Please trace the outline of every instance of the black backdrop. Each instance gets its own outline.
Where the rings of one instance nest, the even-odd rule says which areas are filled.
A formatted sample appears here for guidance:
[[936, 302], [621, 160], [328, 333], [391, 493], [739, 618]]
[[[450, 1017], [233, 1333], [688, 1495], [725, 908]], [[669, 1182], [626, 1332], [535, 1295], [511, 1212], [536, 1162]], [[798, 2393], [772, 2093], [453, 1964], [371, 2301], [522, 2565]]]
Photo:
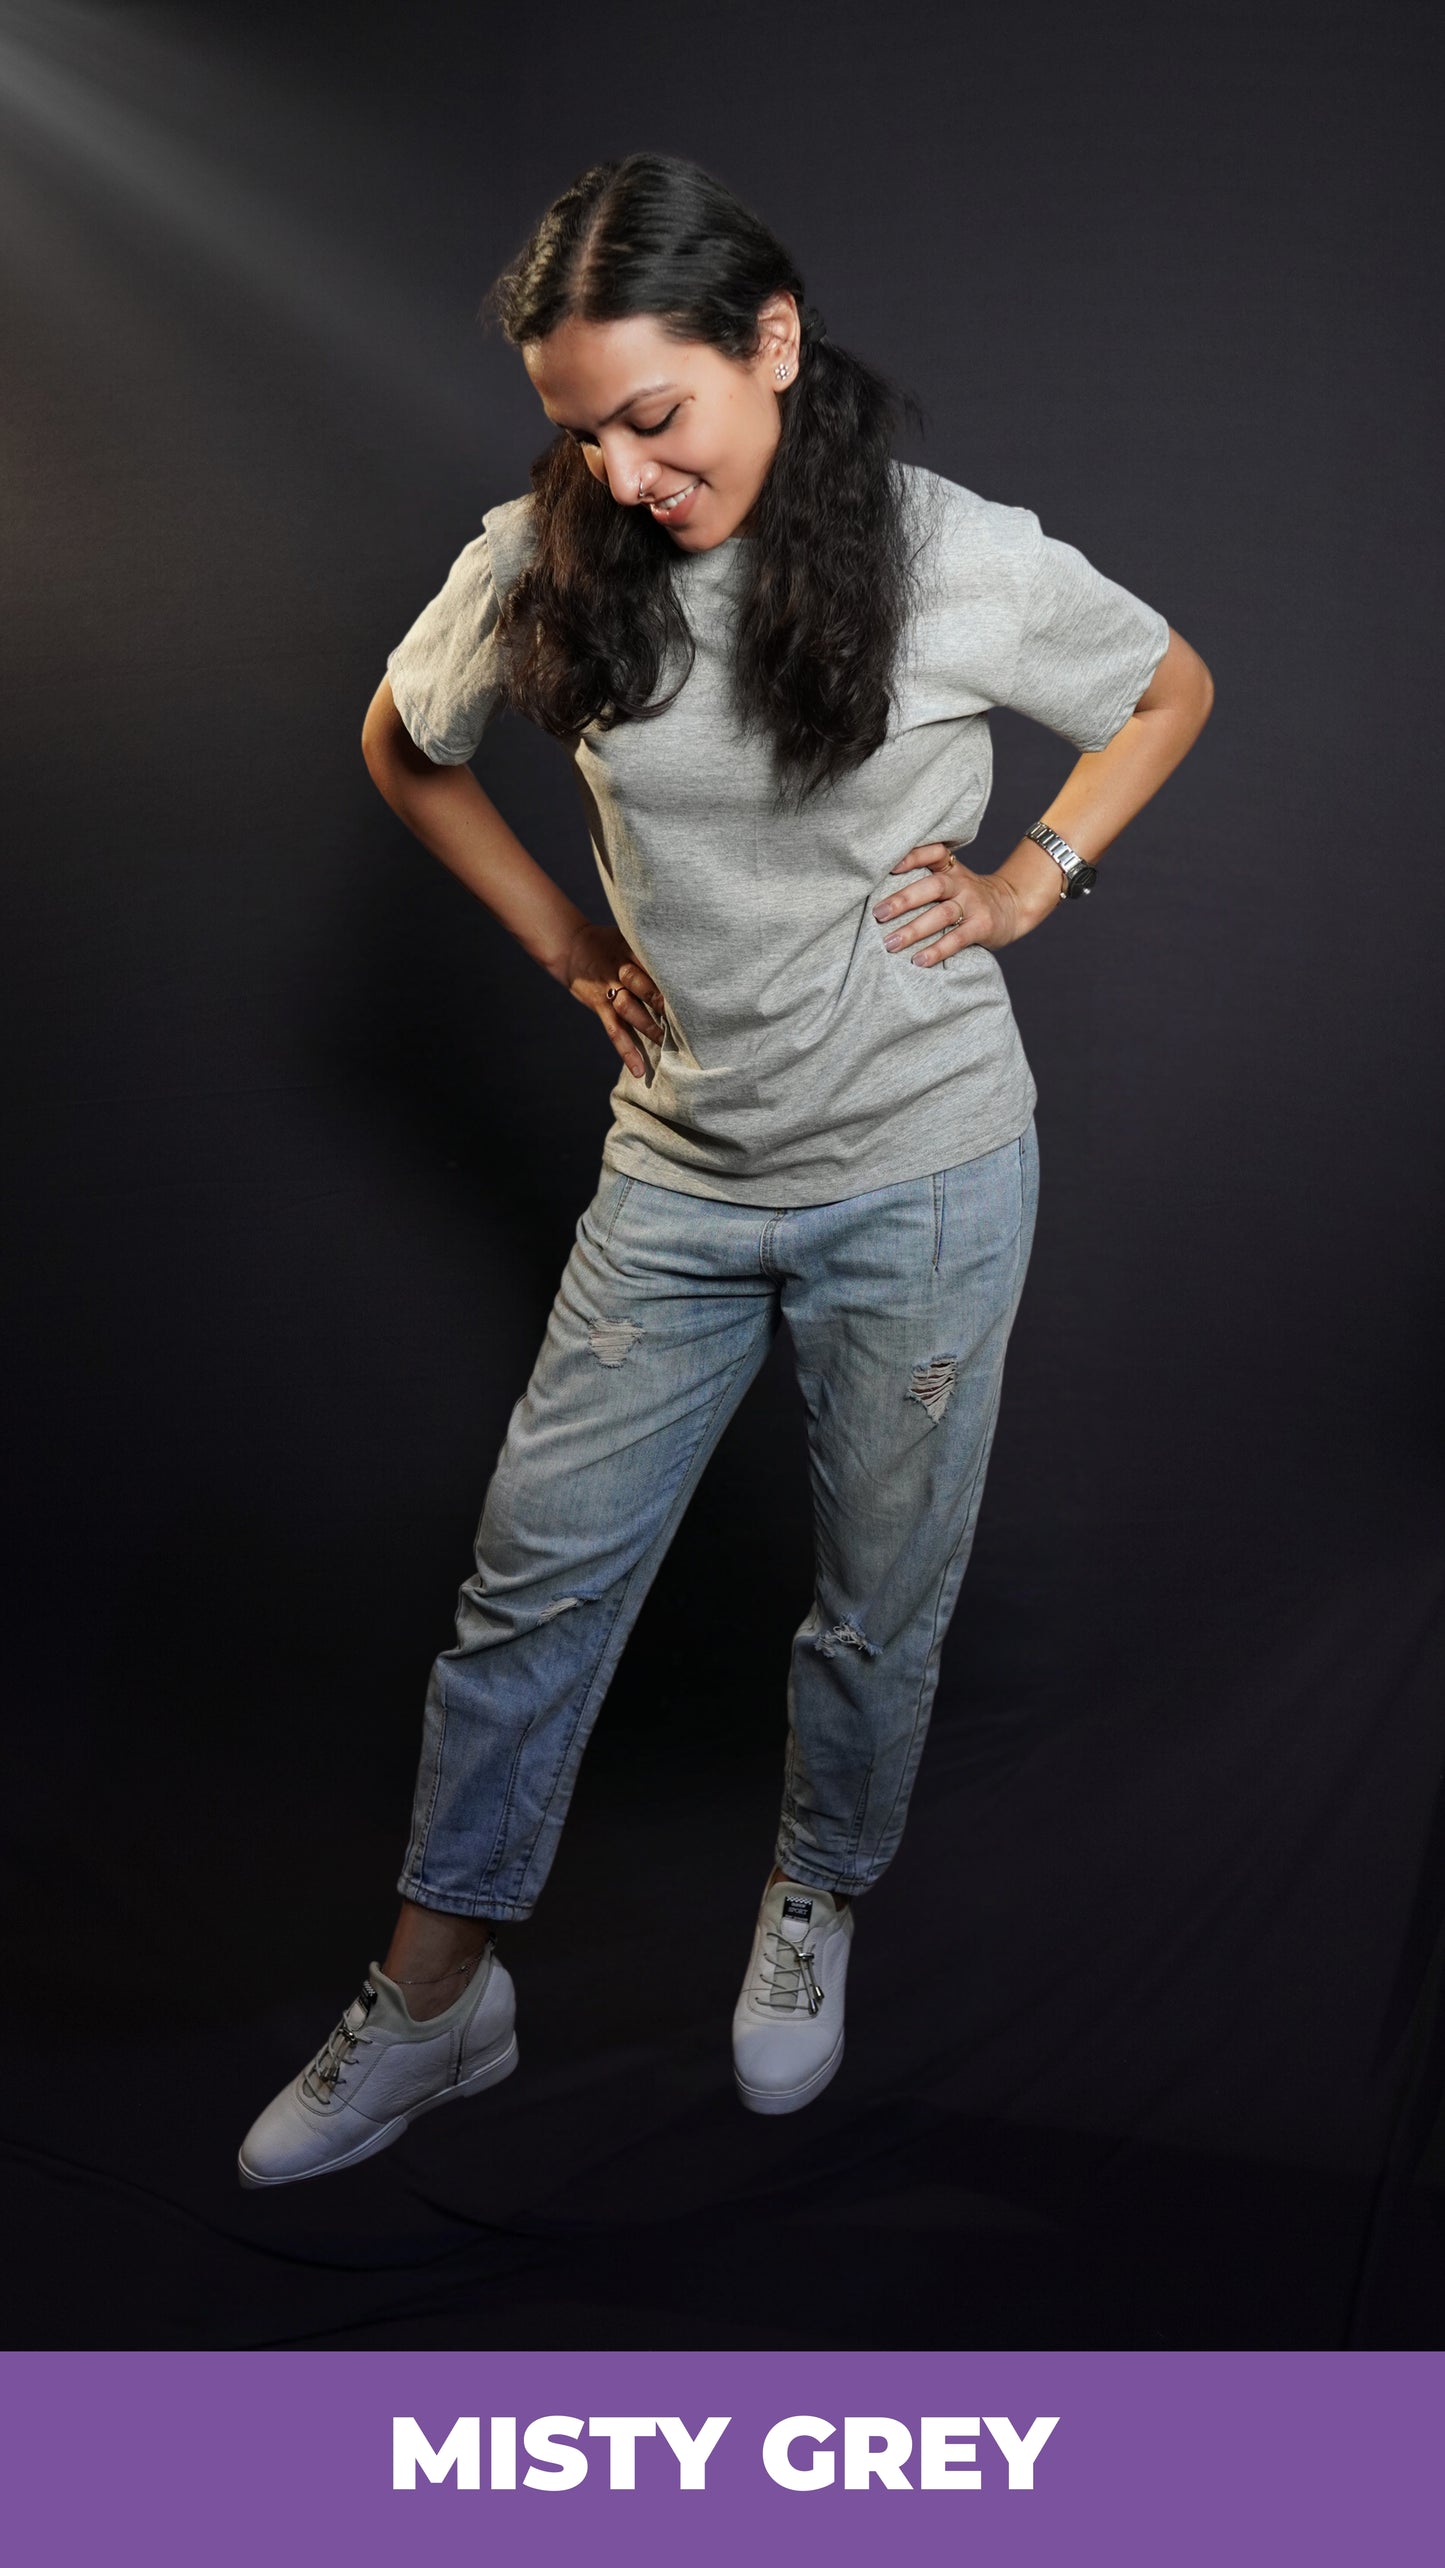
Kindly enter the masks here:
[[[6, 2103], [16, 2344], [1306, 2345], [1432, 2341], [1442, 2296], [1436, 1975], [1442, 1892], [1436, 391], [1427, 350], [1440, 243], [1427, 13], [1399, 7], [720, 8], [244, 7], [0, 11], [9, 1156]], [[484, 1486], [599, 1158], [612, 1060], [597, 1029], [399, 828], [366, 779], [357, 734], [386, 652], [546, 434], [517, 358], [473, 319], [482, 290], [551, 196], [591, 159], [640, 147], [700, 157], [774, 222], [838, 336], [919, 392], [929, 425], [915, 458], [1041, 520], [1163, 611], [1212, 665], [1217, 709], [1192, 757], [1107, 856], [1101, 892], [1003, 958], [1040, 1094], [1041, 1218], [981, 1524], [903, 1852], [860, 1916], [844, 2074], [809, 2114], [758, 2124], [733, 2102], [726, 2032], [777, 1808], [786, 1647], [811, 1585], [802, 1427], [783, 1342], [712, 1466], [613, 1684], [542, 1907], [503, 1944], [521, 1991], [522, 2074], [346, 2178], [257, 2199], [234, 2185], [239, 2133], [327, 2028], [390, 1927], [427, 1663], [446, 1640]], [[531, 848], [590, 906], [601, 900], [561, 753], [506, 717], [478, 769]], [[979, 863], [1001, 858], [1073, 761], [1065, 743], [1006, 714]]]

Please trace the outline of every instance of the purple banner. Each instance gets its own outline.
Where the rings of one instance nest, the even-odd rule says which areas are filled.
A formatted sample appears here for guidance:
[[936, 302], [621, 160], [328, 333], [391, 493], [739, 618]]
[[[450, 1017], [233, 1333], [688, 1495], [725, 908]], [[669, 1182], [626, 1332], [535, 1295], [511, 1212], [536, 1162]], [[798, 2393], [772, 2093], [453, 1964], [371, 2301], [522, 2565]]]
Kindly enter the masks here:
[[1299, 2558], [1318, 2568], [1380, 2560], [1405, 2568], [1441, 2556], [1439, 2464], [1445, 2357], [1432, 2353], [373, 2353], [21, 2354], [6, 2356], [4, 2541], [17, 2562], [54, 2564], [132, 2560], [223, 2568], [334, 2559], [365, 2568], [421, 2551], [429, 2563], [622, 2561], [644, 2568], [733, 2568], [751, 2544], [807, 2544], [836, 2568], [898, 2556], [915, 2568], [971, 2557], [994, 2567], [1235, 2568]]

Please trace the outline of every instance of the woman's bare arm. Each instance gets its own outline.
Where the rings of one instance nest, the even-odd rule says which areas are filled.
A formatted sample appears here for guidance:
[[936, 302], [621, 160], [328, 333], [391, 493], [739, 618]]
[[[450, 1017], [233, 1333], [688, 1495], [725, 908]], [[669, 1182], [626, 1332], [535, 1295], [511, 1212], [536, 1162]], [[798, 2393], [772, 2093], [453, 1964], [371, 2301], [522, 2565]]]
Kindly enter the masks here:
[[[1204, 661], [1172, 627], [1166, 651], [1133, 713], [1103, 750], [1083, 753], [1041, 816], [1090, 863], [1114, 840], [1186, 755], [1208, 718], [1214, 699], [1213, 679]], [[874, 910], [892, 948], [933, 937], [915, 961], [933, 963], [972, 943], [998, 948], [1029, 932], [1060, 905], [1061, 877], [1053, 859], [1034, 840], [1024, 838], [992, 873], [975, 874], [944, 847], [931, 844], [901, 857], [893, 871], [929, 870]], [[891, 925], [905, 911], [913, 912], [905, 925]]]
[[586, 917], [530, 856], [467, 765], [436, 765], [416, 747], [397, 710], [388, 679], [384, 676], [366, 712], [361, 745], [367, 768], [384, 799], [412, 833], [453, 872], [552, 977], [566, 980], [568, 955]]
[[[362, 754], [377, 789], [404, 824], [492, 913], [536, 962], [600, 1017], [616, 1049], [638, 1077], [648, 1068], [635, 1040], [637, 1032], [655, 1042], [661, 1038], [662, 995], [615, 927], [593, 924], [529, 854], [467, 766], [434, 764], [416, 747], [397, 710], [388, 679], [384, 676], [367, 710], [362, 732]], [[608, 987], [619, 987], [623, 995], [614, 1003], [606, 995]]]

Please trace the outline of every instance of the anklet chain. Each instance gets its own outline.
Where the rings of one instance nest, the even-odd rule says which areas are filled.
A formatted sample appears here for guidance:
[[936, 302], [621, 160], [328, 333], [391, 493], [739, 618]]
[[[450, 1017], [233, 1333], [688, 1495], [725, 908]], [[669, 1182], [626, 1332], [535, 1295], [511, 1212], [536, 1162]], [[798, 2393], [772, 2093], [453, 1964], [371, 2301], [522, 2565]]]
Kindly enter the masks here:
[[394, 1984], [401, 1987], [437, 1985], [453, 1976], [463, 1975], [471, 1969], [486, 1949], [485, 1944], [479, 1952], [452, 1970], [429, 1978], [396, 1978]]

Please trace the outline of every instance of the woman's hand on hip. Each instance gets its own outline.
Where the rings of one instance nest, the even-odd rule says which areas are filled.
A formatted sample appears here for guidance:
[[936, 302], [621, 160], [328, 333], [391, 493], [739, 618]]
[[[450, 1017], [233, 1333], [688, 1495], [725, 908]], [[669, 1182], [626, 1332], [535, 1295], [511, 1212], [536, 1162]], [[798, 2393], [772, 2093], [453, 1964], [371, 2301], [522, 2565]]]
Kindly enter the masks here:
[[934, 940], [909, 958], [916, 964], [927, 967], [966, 947], [979, 944], [994, 950], [1013, 942], [1034, 923], [1011, 885], [999, 875], [974, 873], [944, 842], [929, 842], [912, 849], [890, 869], [894, 874], [924, 868], [918, 879], [904, 885], [873, 909], [873, 917], [886, 927], [885, 945], [896, 952], [927, 938]]
[[569, 952], [565, 978], [572, 995], [597, 1015], [615, 1048], [634, 1075], [644, 1077], [649, 1067], [636, 1039], [638, 1034], [659, 1045], [664, 1039], [666, 1003], [658, 987], [615, 928], [588, 923], [578, 930]]

